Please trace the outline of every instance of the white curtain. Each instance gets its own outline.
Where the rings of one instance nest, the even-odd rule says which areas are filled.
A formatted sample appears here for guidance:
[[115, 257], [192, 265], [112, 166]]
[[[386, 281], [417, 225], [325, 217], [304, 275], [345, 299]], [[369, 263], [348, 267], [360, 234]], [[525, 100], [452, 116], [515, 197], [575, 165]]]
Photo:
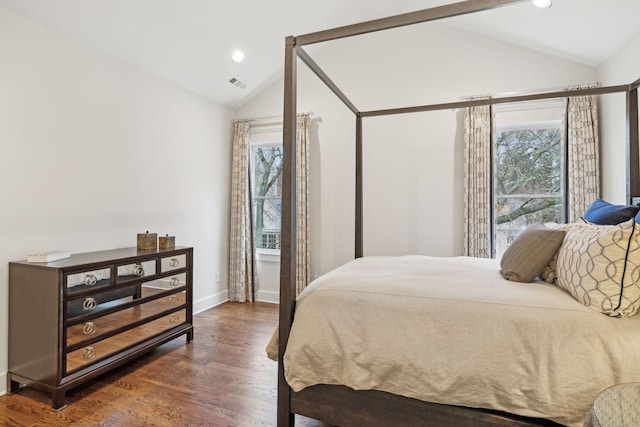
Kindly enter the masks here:
[[490, 225], [491, 197], [492, 190], [491, 179], [492, 158], [491, 153], [491, 138], [492, 132], [491, 109], [490, 105], [465, 108], [464, 155], [464, 192], [465, 202], [464, 229], [463, 234], [464, 238], [463, 255], [468, 256], [486, 258], [491, 258], [490, 241]]
[[310, 122], [309, 114], [302, 114], [297, 116], [296, 131], [296, 243], [297, 247], [296, 260], [297, 267], [296, 282], [296, 294], [298, 294], [306, 287], [310, 280], [310, 250], [309, 227], [309, 120]]
[[599, 151], [597, 96], [593, 96], [569, 97], [566, 116], [568, 135], [568, 176], [569, 198], [569, 215], [568, 222], [573, 222], [579, 219], [585, 210], [600, 194]]
[[[230, 269], [229, 300], [239, 302], [254, 301], [257, 295], [258, 280], [253, 241], [251, 210], [251, 201], [249, 189], [249, 125], [248, 121], [236, 121], [234, 125], [234, 132], [232, 170], [230, 250]], [[309, 196], [309, 114], [297, 115], [296, 132], [296, 237], [297, 253], [295, 254], [297, 263], [296, 288], [297, 293], [301, 292], [310, 281]]]
[[255, 259], [253, 255], [252, 229], [251, 225], [250, 208], [251, 201], [249, 196], [248, 157], [249, 123], [245, 121], [235, 121], [234, 126], [233, 153], [232, 158], [230, 238], [229, 292], [229, 300], [239, 302], [254, 301], [257, 290], [257, 279]]

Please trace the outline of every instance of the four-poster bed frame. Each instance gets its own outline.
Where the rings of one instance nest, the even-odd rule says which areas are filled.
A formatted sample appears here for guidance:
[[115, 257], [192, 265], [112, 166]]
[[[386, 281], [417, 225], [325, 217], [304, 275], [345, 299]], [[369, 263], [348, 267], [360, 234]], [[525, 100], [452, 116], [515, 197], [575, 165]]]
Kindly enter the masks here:
[[293, 426], [295, 413], [338, 425], [371, 426], [375, 425], [468, 426], [514, 426], [557, 425], [547, 420], [532, 419], [493, 411], [431, 403], [377, 391], [356, 391], [344, 386], [330, 385], [318, 385], [306, 388], [299, 392], [293, 392], [285, 380], [283, 358], [294, 316], [296, 293], [295, 187], [296, 91], [297, 58], [307, 65], [353, 113], [356, 121], [355, 210], [355, 258], [363, 257], [363, 230], [362, 119], [368, 117], [469, 107], [483, 105], [585, 95], [597, 95], [618, 92], [626, 92], [627, 156], [627, 199], [640, 194], [640, 181], [638, 115], [638, 90], [640, 80], [627, 85], [569, 90], [534, 94], [371, 111], [360, 111], [331, 80], [304, 50], [302, 46], [378, 31], [478, 12], [517, 3], [529, 2], [527, 0], [469, 0], [419, 11], [303, 35], [286, 37], [285, 61], [283, 143], [284, 148], [281, 265], [278, 380], [278, 427]]

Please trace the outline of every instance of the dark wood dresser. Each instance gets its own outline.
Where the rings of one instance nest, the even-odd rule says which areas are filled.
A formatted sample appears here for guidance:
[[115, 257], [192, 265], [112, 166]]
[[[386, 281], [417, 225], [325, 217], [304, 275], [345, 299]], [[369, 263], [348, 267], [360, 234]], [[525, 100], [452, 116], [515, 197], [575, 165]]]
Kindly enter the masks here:
[[53, 408], [59, 410], [66, 406], [66, 391], [182, 335], [186, 335], [187, 343], [193, 339], [192, 305], [193, 249], [189, 247], [178, 247], [174, 249], [144, 250], [129, 248], [77, 254], [62, 260], [47, 263], [9, 262], [9, 327], [8, 384], [10, 392], [18, 392], [21, 383], [53, 394]]

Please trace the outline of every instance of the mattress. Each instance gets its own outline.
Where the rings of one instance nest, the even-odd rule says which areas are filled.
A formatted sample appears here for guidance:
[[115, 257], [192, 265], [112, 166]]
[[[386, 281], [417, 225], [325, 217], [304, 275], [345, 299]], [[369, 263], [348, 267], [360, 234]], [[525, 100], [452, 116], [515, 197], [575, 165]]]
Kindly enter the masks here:
[[570, 426], [581, 426], [598, 392], [617, 383], [640, 381], [640, 316], [623, 319], [609, 317], [585, 307], [557, 286], [543, 282], [521, 283], [505, 281], [499, 274], [499, 261], [466, 257], [441, 258], [422, 256], [367, 257], [354, 260], [315, 280], [298, 297], [294, 320], [284, 357], [285, 378], [295, 392], [315, 384], [342, 384], [357, 390], [379, 390], [431, 402], [499, 410], [530, 417], [546, 418]]

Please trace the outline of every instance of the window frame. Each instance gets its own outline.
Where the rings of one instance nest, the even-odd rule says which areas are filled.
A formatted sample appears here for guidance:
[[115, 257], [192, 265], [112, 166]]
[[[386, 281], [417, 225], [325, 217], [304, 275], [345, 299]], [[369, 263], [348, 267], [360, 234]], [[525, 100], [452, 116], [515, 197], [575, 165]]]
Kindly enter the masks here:
[[[272, 258], [276, 256], [278, 257], [278, 263], [281, 249], [265, 248], [261, 248], [257, 247], [257, 243], [255, 225], [256, 218], [255, 217], [255, 208], [257, 199], [255, 193], [255, 173], [256, 169], [255, 160], [255, 149], [260, 148], [272, 148], [277, 147], [282, 149], [283, 147], [282, 141], [261, 141], [259, 142], [249, 142], [248, 147], [249, 153], [249, 179], [251, 203], [251, 214], [253, 223], [252, 228], [253, 233], [252, 237], [255, 249], [257, 255], [263, 255], [257, 258], [262, 261], [276, 262]], [[264, 200], [279, 200], [282, 204], [282, 195], [278, 196], [260, 196]], [[280, 237], [283, 229], [280, 226]]]
[[[511, 199], [534, 198], [538, 199], [551, 198], [560, 198], [564, 222], [568, 217], [568, 170], [566, 122], [563, 116], [562, 118], [550, 120], [522, 121], [501, 125], [494, 122], [491, 145], [491, 201], [490, 224], [490, 250], [492, 258], [496, 258], [497, 241], [497, 199]], [[520, 130], [551, 129], [552, 127], [560, 130], [560, 191], [558, 195], [525, 193], [525, 194], [497, 195], [497, 137], [500, 132]], [[522, 111], [533, 110], [537, 108], [529, 108], [523, 107]]]

